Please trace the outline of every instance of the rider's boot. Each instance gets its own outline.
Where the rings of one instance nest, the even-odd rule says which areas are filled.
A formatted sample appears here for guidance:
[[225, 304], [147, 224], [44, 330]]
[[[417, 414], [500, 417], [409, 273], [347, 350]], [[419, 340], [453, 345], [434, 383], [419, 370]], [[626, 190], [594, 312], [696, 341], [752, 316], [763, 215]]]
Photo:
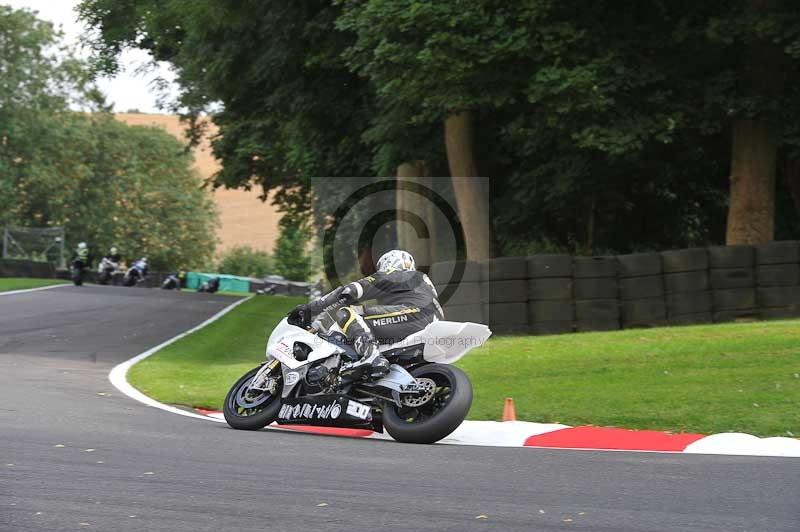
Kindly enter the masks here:
[[360, 358], [357, 362], [343, 364], [339, 375], [352, 380], [355, 380], [366, 374], [373, 379], [382, 377], [388, 373], [390, 364], [386, 358], [380, 354], [378, 342], [362, 317], [355, 312], [351, 307], [343, 307], [336, 312], [336, 320], [344, 333], [352, 340], [354, 349]]

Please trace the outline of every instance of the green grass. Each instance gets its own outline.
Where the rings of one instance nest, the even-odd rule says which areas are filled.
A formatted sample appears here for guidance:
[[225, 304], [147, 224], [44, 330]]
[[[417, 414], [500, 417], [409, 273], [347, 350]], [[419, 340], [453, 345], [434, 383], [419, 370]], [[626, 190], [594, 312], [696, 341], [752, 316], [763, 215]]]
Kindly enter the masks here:
[[[759, 435], [800, 436], [800, 320], [640, 330], [542, 337], [509, 336], [493, 338], [458, 363], [471, 377], [476, 395], [470, 415], [472, 419], [500, 419], [504, 397], [514, 397], [518, 420], [709, 433], [739, 430]], [[259, 296], [245, 303], [215, 323], [174, 344], [132, 368], [129, 378], [133, 385], [162, 402], [219, 409], [229, 386], [241, 375], [264, 359], [265, 338], [271, 329], [301, 298]]]
[[761, 435], [800, 436], [800, 320], [668, 328], [542, 337], [509, 336], [491, 339], [484, 347], [471, 353], [458, 363], [473, 379], [475, 394], [471, 417], [477, 419], [499, 419], [504, 397], [514, 397], [518, 419], [554, 422], [707, 433], [739, 431]]
[[21, 278], [20, 278], [0, 278], [0, 292], [17, 290], [35, 288], [54, 285], [67, 284], [65, 280], [57, 279]]
[[269, 296], [257, 296], [244, 303], [212, 324], [166, 348], [132, 367], [128, 374], [129, 382], [144, 393], [166, 403], [219, 409], [230, 386], [242, 375], [265, 359], [265, 348], [268, 335], [277, 323], [297, 304], [306, 302], [308, 298]]

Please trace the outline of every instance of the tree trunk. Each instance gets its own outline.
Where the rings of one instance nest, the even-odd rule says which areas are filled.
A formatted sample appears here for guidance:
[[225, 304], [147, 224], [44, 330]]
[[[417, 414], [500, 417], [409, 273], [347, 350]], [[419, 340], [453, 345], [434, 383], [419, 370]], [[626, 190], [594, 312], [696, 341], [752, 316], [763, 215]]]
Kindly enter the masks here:
[[[407, 221], [398, 220], [397, 227], [398, 246], [411, 253], [414, 257], [418, 267], [424, 270], [435, 260], [436, 240], [436, 229], [432, 202], [423, 196], [414, 192], [398, 188], [396, 196], [396, 208], [401, 218], [405, 212], [418, 216], [423, 222], [427, 231], [427, 238], [420, 235], [414, 225]], [[427, 188], [432, 188], [431, 178], [427, 175], [428, 171], [424, 160], [400, 164], [397, 169], [397, 178], [404, 181], [415, 182]]]
[[774, 235], [775, 188], [775, 170], [777, 143], [773, 129], [766, 121], [756, 119], [740, 118], [734, 123], [733, 134], [733, 146], [730, 181], [730, 193], [726, 241], [726, 245], [747, 244], [757, 244], [770, 242]]
[[490, 257], [490, 244], [488, 198], [483, 189], [475, 160], [473, 141], [472, 114], [466, 110], [449, 116], [445, 121], [445, 139], [448, 162], [460, 220], [463, 228], [466, 245], [467, 258], [471, 260], [480, 260]]
[[[774, 235], [776, 164], [778, 141], [777, 127], [766, 116], [738, 117], [733, 124], [733, 137], [729, 205], [727, 223], [726, 241], [727, 245], [744, 244], [758, 244], [773, 241]], [[781, 48], [767, 41], [757, 41], [750, 44], [744, 59], [740, 82], [746, 93], [764, 98], [778, 99], [783, 91], [787, 71], [786, 56]], [[750, 0], [752, 9], [768, 11], [777, 3], [773, 0]]]

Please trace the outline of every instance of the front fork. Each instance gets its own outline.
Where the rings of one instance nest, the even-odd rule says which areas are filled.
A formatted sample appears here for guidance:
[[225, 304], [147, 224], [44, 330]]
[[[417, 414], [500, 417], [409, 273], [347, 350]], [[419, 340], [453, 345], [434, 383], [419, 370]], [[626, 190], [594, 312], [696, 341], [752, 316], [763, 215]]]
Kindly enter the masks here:
[[253, 378], [247, 390], [266, 391], [274, 396], [277, 388], [277, 380], [269, 377], [272, 372], [281, 365], [278, 359], [273, 359], [262, 365], [262, 366]]

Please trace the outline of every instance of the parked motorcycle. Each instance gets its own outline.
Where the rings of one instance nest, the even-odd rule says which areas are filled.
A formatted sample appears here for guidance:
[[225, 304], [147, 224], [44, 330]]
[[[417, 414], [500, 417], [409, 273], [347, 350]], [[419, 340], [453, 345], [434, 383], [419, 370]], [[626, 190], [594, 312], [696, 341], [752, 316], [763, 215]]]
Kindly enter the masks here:
[[254, 431], [271, 423], [366, 428], [379, 432], [386, 430], [396, 441], [416, 443], [434, 443], [452, 433], [466, 417], [472, 403], [472, 388], [468, 377], [459, 369], [451, 365], [472, 349], [482, 344], [491, 334], [489, 328], [483, 324], [436, 321], [398, 343], [380, 347], [381, 352], [391, 363], [389, 373], [375, 381], [365, 376], [352, 381], [339, 375], [342, 365], [358, 361], [358, 356], [332, 319], [327, 327], [318, 318], [308, 330], [284, 317], [267, 341], [266, 362], [243, 375], [230, 389], [224, 402], [224, 416], [230, 427]]
[[113, 261], [104, 256], [98, 265], [97, 278], [98, 283], [103, 285], [107, 284], [112, 280], [114, 275], [119, 271], [119, 263]]
[[146, 279], [147, 273], [147, 262], [146, 258], [142, 258], [133, 263], [133, 264], [126, 272], [123, 278], [123, 285], [129, 287], [141, 283]]

